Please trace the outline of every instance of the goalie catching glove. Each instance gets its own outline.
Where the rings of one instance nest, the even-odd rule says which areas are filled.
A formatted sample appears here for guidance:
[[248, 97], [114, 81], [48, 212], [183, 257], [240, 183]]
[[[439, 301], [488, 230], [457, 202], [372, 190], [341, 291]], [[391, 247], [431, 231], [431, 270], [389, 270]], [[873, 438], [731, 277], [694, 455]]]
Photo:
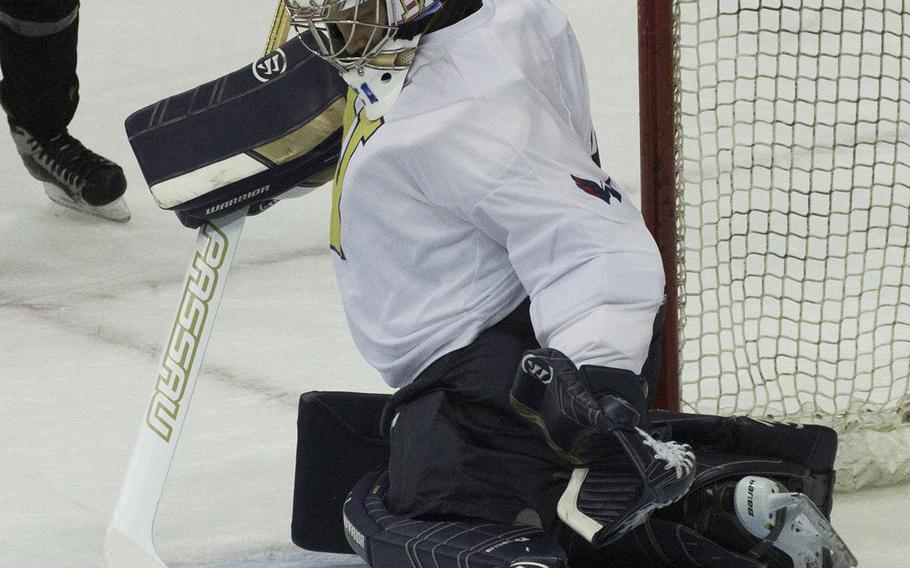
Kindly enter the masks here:
[[143, 174], [159, 207], [176, 212], [183, 225], [196, 228], [206, 221], [242, 209], [256, 215], [292, 188], [313, 188], [331, 180], [340, 150], [346, 88], [335, 69], [307, 49], [303, 42], [314, 42], [313, 36], [301, 40], [295, 38], [251, 65], [191, 90], [165, 99], [136, 112], [126, 119], [127, 135]]
[[648, 433], [647, 404], [640, 378], [633, 372], [587, 365], [580, 370], [561, 352], [550, 348], [526, 352], [511, 391], [511, 401], [515, 410], [539, 426], [552, 449], [574, 468], [569, 484], [558, 504], [558, 516], [569, 527], [597, 547], [609, 544], [648, 519], [652, 511], [675, 502], [685, 495], [695, 477], [695, 457], [688, 446], [657, 440]]

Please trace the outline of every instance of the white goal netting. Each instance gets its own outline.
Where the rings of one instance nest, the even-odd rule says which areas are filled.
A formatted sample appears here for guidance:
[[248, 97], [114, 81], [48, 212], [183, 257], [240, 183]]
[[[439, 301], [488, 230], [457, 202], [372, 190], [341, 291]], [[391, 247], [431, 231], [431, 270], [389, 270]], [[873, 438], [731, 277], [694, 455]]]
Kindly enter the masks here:
[[676, 0], [677, 65], [678, 231], [682, 410], [709, 413], [739, 414], [832, 425], [842, 434], [838, 465], [840, 489], [910, 480], [910, 0]]

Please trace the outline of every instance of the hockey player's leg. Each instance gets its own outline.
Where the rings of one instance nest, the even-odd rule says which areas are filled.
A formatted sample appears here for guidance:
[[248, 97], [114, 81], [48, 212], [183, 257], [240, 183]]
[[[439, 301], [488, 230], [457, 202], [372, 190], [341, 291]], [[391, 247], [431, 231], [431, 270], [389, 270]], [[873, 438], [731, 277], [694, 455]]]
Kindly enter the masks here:
[[560, 351], [545, 349], [526, 353], [511, 391], [512, 406], [521, 414], [539, 426], [552, 449], [574, 468], [571, 479], [559, 502], [558, 511], [561, 520], [595, 546], [604, 546], [644, 522], [655, 509], [671, 504], [684, 496], [695, 476], [695, 457], [687, 446], [655, 439], [648, 432], [646, 399], [639, 379], [633, 372], [588, 366], [579, 370]]
[[[530, 322], [527, 301], [507, 317], [480, 334], [472, 343], [435, 361], [412, 383], [396, 392], [386, 408], [383, 430], [389, 433], [389, 486], [381, 505], [400, 523], [383, 529], [394, 533], [415, 523], [429, 531], [418, 539], [428, 548], [439, 531], [453, 530], [453, 523], [460, 524], [458, 539], [444, 538], [447, 562], [458, 557], [471, 562], [459, 566], [496, 566], [486, 563], [474, 564], [489, 554], [497, 555], [503, 567], [526, 556], [523, 544], [546, 541], [548, 558], [562, 557], [557, 544], [546, 533], [559, 524], [555, 507], [568, 479], [568, 468], [546, 445], [535, 426], [516, 414], [509, 403], [509, 392], [523, 352], [538, 346]], [[370, 555], [374, 566], [385, 566]], [[550, 561], [534, 560], [546, 568]]]
[[82, 212], [124, 223], [130, 219], [130, 212], [122, 196], [126, 189], [126, 179], [120, 166], [88, 149], [65, 130], [46, 140], [39, 140], [23, 127], [9, 119], [11, 134], [25, 166], [31, 175], [44, 183], [46, 195], [55, 203]]
[[0, 62], [3, 78], [0, 82], [0, 93], [5, 110], [34, 135], [40, 138], [47, 138], [67, 128], [75, 113], [79, 102], [79, 86], [77, 76], [78, 13], [79, 5], [78, 0], [0, 0]]
[[68, 133], [67, 128], [79, 102], [76, 68], [78, 35], [78, 1], [72, 0], [21, 2], [8, 0], [0, 4], [0, 63], [4, 80], [0, 84], [0, 101], [7, 113], [11, 134], [24, 164], [31, 175], [44, 183], [47, 195], [56, 203], [84, 212], [118, 221], [128, 221], [130, 213], [121, 197], [127, 187], [121, 167], [89, 150]]
[[523, 352], [539, 346], [535, 338], [526, 301], [511, 314], [483, 332], [469, 345], [442, 357], [425, 369], [416, 380], [394, 394], [385, 413], [385, 422], [390, 441], [390, 487], [386, 502], [391, 512], [402, 516], [464, 519], [469, 518], [504, 524], [535, 524], [546, 529], [557, 522], [556, 505], [568, 477], [566, 465], [546, 445], [535, 426], [514, 412], [509, 402], [509, 392]]

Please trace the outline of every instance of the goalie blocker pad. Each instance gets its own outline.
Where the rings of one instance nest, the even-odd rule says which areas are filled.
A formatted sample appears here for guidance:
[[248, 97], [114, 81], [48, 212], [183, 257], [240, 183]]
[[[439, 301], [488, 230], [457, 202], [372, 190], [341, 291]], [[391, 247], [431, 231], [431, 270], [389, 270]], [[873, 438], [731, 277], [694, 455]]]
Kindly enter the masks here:
[[159, 101], [130, 115], [125, 122], [127, 135], [144, 177], [158, 206], [199, 219], [212, 219], [239, 209], [270, 202], [289, 189], [299, 186], [317, 186], [331, 180], [340, 149], [346, 87], [335, 69], [308, 50], [299, 38], [295, 38], [250, 65], [185, 92]]
[[[680, 503], [657, 511], [649, 522], [607, 549], [593, 551], [585, 542], [567, 546], [571, 566], [601, 565], [606, 557], [642, 560], [641, 566], [711, 566], [709, 559], [726, 559], [728, 567], [767, 565], [748, 553], [757, 541], [732, 523], [718, 499], [741, 478], [755, 474], [775, 479], [792, 491], [806, 494], [828, 518], [832, 505], [837, 436], [832, 430], [821, 426], [800, 426], [736, 418], [653, 411], [649, 413], [652, 435], [692, 445], [697, 457], [697, 476], [687, 496]], [[384, 471], [389, 455], [388, 442], [381, 435], [380, 420], [389, 395], [336, 392], [312, 392], [300, 396], [297, 454], [292, 527], [292, 540], [303, 549], [322, 552], [351, 553], [341, 508], [355, 484], [371, 472]], [[348, 519], [361, 534], [368, 534], [376, 520], [367, 522], [365, 531], [356, 515]], [[702, 554], [705, 564], [685, 563]], [[417, 522], [394, 516], [399, 523]], [[374, 476], [364, 483], [373, 485], [378, 478]], [[669, 556], [675, 564], [663, 563]], [[764, 550], [765, 557], [776, 552]]]

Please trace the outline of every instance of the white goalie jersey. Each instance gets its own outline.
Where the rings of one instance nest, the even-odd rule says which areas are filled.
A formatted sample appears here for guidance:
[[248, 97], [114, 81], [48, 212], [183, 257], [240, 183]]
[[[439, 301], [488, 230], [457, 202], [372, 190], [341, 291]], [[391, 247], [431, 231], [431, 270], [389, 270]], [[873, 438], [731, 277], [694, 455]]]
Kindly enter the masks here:
[[370, 121], [350, 95], [345, 118], [346, 136], [334, 188], [331, 246], [337, 254], [336, 271], [350, 329], [359, 350], [393, 388], [407, 384], [438, 357], [472, 343], [479, 333], [507, 315], [530, 295], [533, 326], [540, 344], [565, 352], [577, 365], [598, 364], [640, 372], [646, 358], [656, 315], [663, 300], [664, 275], [655, 243], [625, 191], [590, 159], [596, 148], [589, 108], [587, 83], [580, 51], [566, 17], [549, 0], [485, 0], [483, 8], [458, 24], [424, 36], [400, 99], [381, 120]]

